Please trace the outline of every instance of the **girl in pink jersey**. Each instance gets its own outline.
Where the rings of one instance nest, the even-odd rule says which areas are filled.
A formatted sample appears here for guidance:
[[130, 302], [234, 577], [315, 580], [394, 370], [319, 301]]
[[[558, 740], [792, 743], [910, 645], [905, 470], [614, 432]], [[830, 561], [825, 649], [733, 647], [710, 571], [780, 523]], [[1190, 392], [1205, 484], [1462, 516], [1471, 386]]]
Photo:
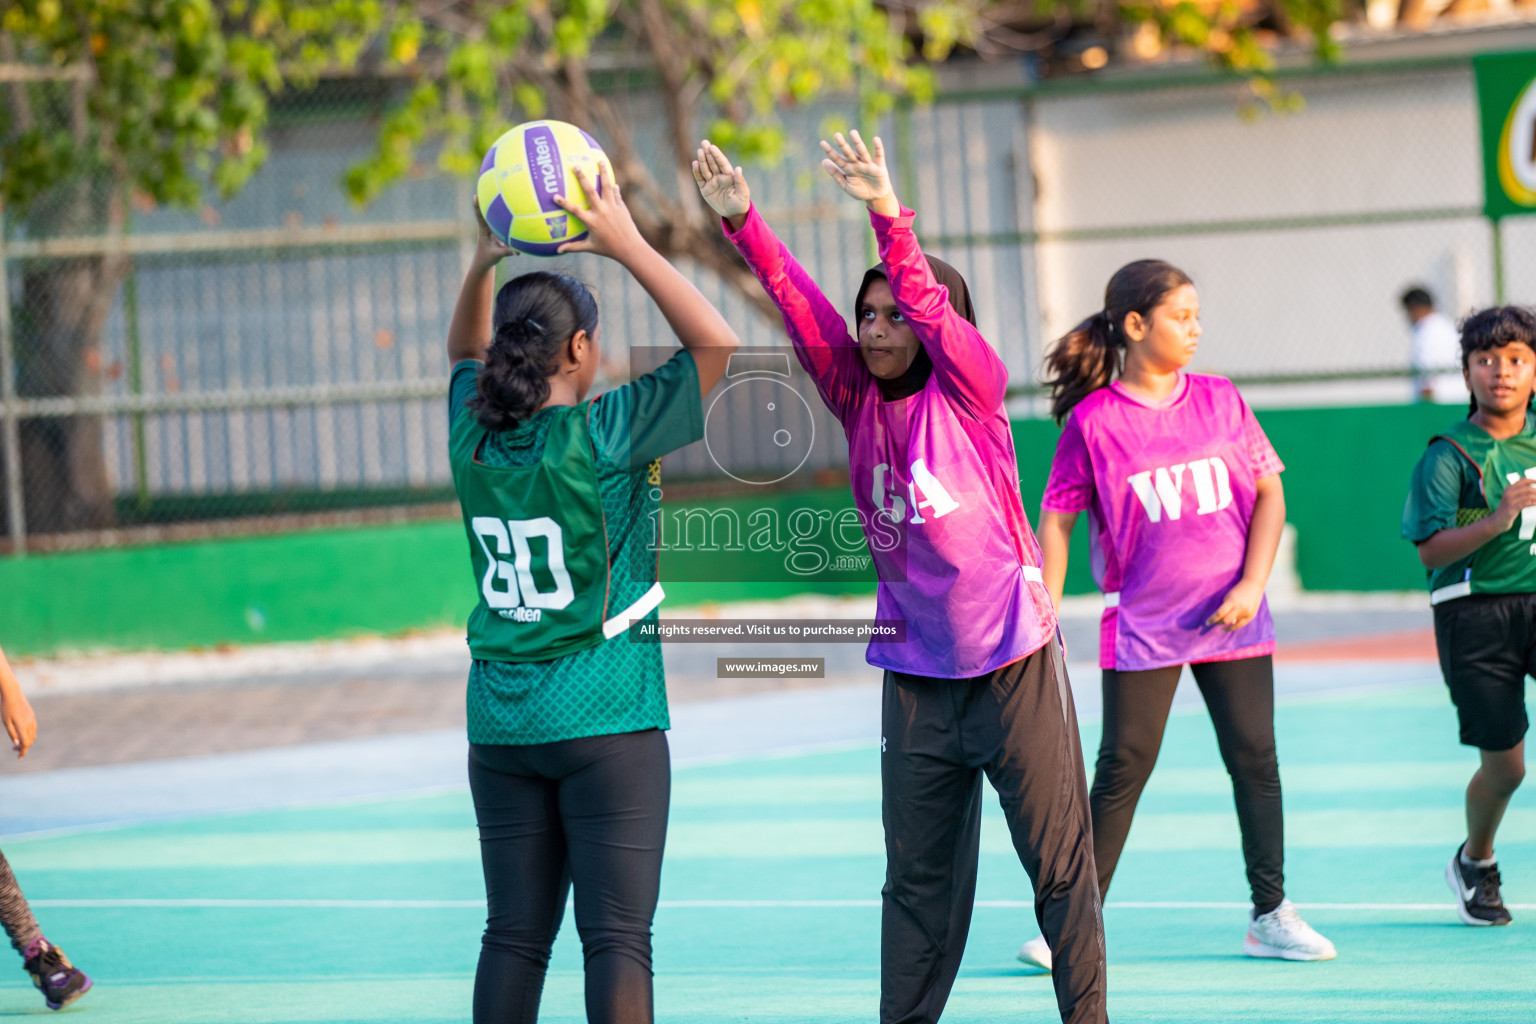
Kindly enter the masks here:
[[[1165, 262], [1145, 260], [1123, 266], [1108, 282], [1104, 307], [1060, 340], [1048, 356], [1053, 417], [1065, 423], [1042, 504], [1040, 527], [1046, 585], [1058, 606], [1065, 578], [1070, 535], [1080, 512], [1088, 512], [1095, 579], [1106, 596], [1099, 655], [1103, 676], [1103, 732], [1090, 799], [1100, 895], [1106, 892], [1128, 833], [1136, 803], [1153, 768], [1182, 667], [1189, 663], [1206, 702], [1233, 787], [1253, 904], [1243, 951], [1252, 956], [1304, 960], [1332, 959], [1335, 947], [1301, 920], [1283, 889], [1283, 815], [1273, 724], [1273, 627], [1263, 594], [1286, 517], [1279, 459], [1233, 384], [1222, 377], [1184, 373], [1200, 335], [1198, 294], [1186, 274]], [[1038, 938], [1022, 948], [1019, 959], [1050, 967], [1050, 949]]]
[[1037, 919], [1060, 953], [1054, 988], [1063, 1021], [1106, 1022], [1104, 952], [1080, 745], [1050, 598], [1041, 581], [1039, 549], [1023, 513], [1011, 432], [1003, 406], [1007, 369], [976, 328], [965, 282], [953, 268], [922, 254], [911, 226], [915, 215], [896, 202], [878, 137], [872, 154], [855, 133], [824, 146], [824, 167], [845, 193], [866, 203], [881, 257], [854, 297], [857, 336], [753, 208], [745, 178], [706, 140], [693, 169], [702, 194], [781, 312], [796, 354], [848, 435], [851, 486], [880, 579], [877, 616], [906, 620], [906, 643], [870, 645], [868, 660], [885, 671], [882, 752], [883, 811], [888, 867], [883, 893], [881, 1024], [932, 1024], [941, 1014], [961, 961], [975, 892], [982, 774], [997, 788], [1019, 856], [1035, 885]]

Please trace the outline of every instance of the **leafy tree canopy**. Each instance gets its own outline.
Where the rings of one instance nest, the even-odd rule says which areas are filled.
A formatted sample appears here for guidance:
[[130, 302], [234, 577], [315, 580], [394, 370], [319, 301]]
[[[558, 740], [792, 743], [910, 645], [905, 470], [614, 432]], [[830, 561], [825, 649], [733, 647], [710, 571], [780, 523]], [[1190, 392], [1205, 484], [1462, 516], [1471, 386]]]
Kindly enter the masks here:
[[1132, 57], [1146, 48], [1189, 47], [1232, 69], [1261, 72], [1272, 64], [1266, 48], [1288, 34], [1310, 33], [1326, 56], [1333, 48], [1328, 28], [1346, 14], [1342, 0], [900, 0], [394, 0], [4, 0], [0, 17], [0, 59], [10, 95], [0, 111], [0, 199], [20, 212], [57, 184], [104, 177], [158, 203], [197, 205], [208, 184], [224, 196], [237, 192], [268, 156], [265, 135], [273, 96], [312, 85], [322, 75], [358, 73], [390, 75], [406, 83], [407, 98], [383, 121], [376, 153], [351, 171], [346, 184], [354, 197], [365, 202], [418, 165], [421, 148], [430, 146], [444, 170], [467, 174], [500, 131], [517, 119], [548, 114], [594, 125], [652, 209], [644, 227], [656, 236], [661, 216], [695, 219], [681, 170], [675, 188], [649, 180], [624, 115], [608, 98], [616, 85], [657, 86], [666, 106], [671, 162], [685, 164], [699, 126], [744, 159], [773, 158], [784, 145], [775, 112], [835, 92], [856, 92], [866, 114], [877, 113], [897, 96], [925, 97], [934, 87], [930, 64], [962, 46], [984, 53], [1048, 52], [1087, 26], [1109, 39], [1108, 58]]

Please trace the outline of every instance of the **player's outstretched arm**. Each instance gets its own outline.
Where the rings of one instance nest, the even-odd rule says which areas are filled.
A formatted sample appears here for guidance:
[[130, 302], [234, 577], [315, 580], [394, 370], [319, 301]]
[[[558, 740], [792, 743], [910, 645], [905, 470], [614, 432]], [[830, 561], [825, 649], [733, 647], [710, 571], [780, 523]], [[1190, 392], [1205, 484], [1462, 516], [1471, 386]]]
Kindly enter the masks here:
[[731, 353], [740, 345], [736, 334], [715, 307], [683, 275], [642, 237], [626, 206], [620, 188], [607, 164], [599, 163], [597, 183], [591, 182], [580, 167], [573, 172], [589, 201], [585, 210], [561, 196], [554, 201], [586, 224], [587, 238], [561, 246], [558, 252], [589, 252], [609, 257], [624, 266], [653, 299], [681, 343], [692, 354], [697, 367], [701, 392], [706, 395], [725, 374]]
[[0, 650], [0, 719], [19, 759], [25, 756], [36, 737], [36, 721], [34, 713], [2, 652]]
[[493, 338], [491, 326], [495, 287], [494, 267], [505, 257], [515, 255], [515, 251], [495, 237], [481, 214], [477, 198], [474, 203], [478, 229], [475, 252], [461, 289], [450, 324], [447, 341], [448, 356], [451, 364], [466, 360], [483, 360]]
[[694, 178], [706, 203], [723, 218], [728, 237], [779, 310], [798, 361], [814, 381], [825, 403], [842, 419], [858, 401], [870, 376], [847, 323], [790, 251], [752, 208], [751, 193], [742, 170], [732, 164], [720, 148], [705, 138], [700, 144], [693, 163]]
[[936, 374], [949, 393], [975, 417], [993, 415], [1006, 395], [1008, 372], [1001, 360], [973, 325], [958, 314], [950, 304], [947, 292], [937, 281], [918, 244], [909, 218], [902, 218], [902, 209], [891, 184], [882, 141], [876, 136], [869, 148], [856, 130], [847, 136], [835, 134], [835, 145], [824, 140], [820, 144], [827, 155], [821, 165], [846, 193], [865, 202], [872, 215], [881, 258], [886, 268], [894, 298], [922, 342], [935, 367]]

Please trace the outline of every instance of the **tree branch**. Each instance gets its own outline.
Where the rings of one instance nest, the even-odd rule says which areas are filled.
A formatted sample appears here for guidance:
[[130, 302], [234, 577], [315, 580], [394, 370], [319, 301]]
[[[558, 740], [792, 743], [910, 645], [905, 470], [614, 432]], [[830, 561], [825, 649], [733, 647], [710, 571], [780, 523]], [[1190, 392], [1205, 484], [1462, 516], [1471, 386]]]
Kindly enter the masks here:
[[703, 222], [701, 205], [688, 199], [697, 190], [692, 177], [691, 160], [694, 149], [694, 127], [693, 107], [688, 98], [688, 62], [676, 37], [675, 25], [667, 15], [659, 0], [639, 0], [639, 9], [646, 39], [655, 55], [664, 86], [662, 94], [670, 141], [679, 202], [676, 228], [695, 228]]

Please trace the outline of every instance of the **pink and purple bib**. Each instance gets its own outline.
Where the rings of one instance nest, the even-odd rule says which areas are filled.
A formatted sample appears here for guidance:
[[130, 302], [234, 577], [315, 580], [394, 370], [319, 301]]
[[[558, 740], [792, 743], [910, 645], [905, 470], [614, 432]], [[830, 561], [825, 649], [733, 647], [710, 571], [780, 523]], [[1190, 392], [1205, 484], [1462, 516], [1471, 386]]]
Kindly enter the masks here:
[[1011, 431], [1003, 404], [1008, 378], [1006, 367], [975, 327], [955, 311], [918, 248], [910, 210], [895, 218], [870, 215], [894, 297], [935, 365], [922, 391], [901, 399], [885, 401], [841, 315], [753, 210], [733, 241], [780, 308], [798, 358], [816, 382], [823, 400], [839, 417], [848, 439], [851, 488], [879, 575], [877, 617], [906, 620], [905, 644], [870, 644], [869, 664], [903, 673], [945, 678], [977, 677], [1042, 649], [1056, 631], [1056, 615], [1040, 576], [1040, 549], [1023, 511]]
[[1101, 627], [1100, 667], [1133, 671], [1204, 661], [1238, 659], [1273, 652], [1273, 626], [1266, 600], [1250, 623], [1235, 632], [1204, 624], [1242, 574], [1258, 479], [1281, 472], [1285, 468], [1231, 381], [1210, 375], [1183, 374], [1170, 397], [1155, 404], [1116, 383], [1091, 394], [1072, 410], [1059, 441], [1041, 509], [1061, 513], [1088, 512], [1094, 577], [1107, 599]]

